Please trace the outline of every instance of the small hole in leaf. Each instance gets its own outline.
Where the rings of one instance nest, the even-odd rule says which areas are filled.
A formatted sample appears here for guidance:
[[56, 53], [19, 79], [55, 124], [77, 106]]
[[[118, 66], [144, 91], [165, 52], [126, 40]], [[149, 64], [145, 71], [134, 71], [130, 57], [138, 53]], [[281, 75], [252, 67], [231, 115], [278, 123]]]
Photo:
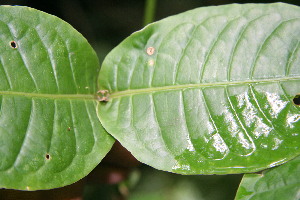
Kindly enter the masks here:
[[11, 41], [10, 44], [11, 47], [15, 49], [16, 48], [18, 47], [16, 42], [15, 41]]
[[294, 104], [298, 106], [300, 106], [300, 95], [296, 95], [293, 100]]
[[45, 158], [48, 160], [52, 159], [50, 158], [52, 157], [48, 154], [46, 154]]

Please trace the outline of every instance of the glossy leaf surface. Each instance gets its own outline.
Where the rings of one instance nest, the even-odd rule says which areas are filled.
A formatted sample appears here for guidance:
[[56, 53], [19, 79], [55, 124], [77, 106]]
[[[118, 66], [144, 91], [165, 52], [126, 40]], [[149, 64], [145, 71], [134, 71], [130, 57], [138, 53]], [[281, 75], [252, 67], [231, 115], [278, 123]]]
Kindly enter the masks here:
[[300, 153], [300, 107], [292, 101], [300, 91], [300, 7], [279, 3], [266, 5], [260, 4], [230, 5], [197, 9], [153, 23], [128, 37], [107, 56], [102, 66], [99, 77], [99, 88], [109, 94], [107, 102], [100, 102], [98, 106], [98, 114], [104, 127], [141, 161], [158, 169], [185, 174], [218, 174], [251, 172], [281, 164], [294, 157]]
[[300, 157], [298, 157], [293, 160], [287, 163], [272, 169], [267, 170], [262, 172], [262, 174], [248, 174], [244, 175], [236, 196], [235, 200], [240, 200], [271, 199], [275, 199], [296, 200], [300, 199]]
[[96, 54], [84, 38], [68, 24], [54, 16], [26, 7], [20, 7], [0, 6], [0, 13], [0, 118], [0, 188], [11, 188], [25, 190], [47, 189], [63, 186], [77, 181], [88, 174], [100, 161], [112, 146], [113, 140], [103, 128], [96, 114], [96, 102], [95, 98], [97, 74], [99, 70], [99, 64]]

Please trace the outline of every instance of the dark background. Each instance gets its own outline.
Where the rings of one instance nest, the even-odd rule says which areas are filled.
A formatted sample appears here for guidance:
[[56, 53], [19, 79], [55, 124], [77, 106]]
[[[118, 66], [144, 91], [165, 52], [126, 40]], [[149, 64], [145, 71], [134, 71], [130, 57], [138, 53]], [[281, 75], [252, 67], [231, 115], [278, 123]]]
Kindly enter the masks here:
[[[22, 5], [32, 7], [57, 16], [63, 19], [69, 23], [85, 36], [97, 52], [101, 62], [107, 53], [129, 35], [143, 27], [143, 20], [145, 0], [72, 0], [0, 0], [1, 4], [16, 5]], [[159, 20], [168, 16], [177, 14], [194, 8], [206, 6], [227, 4], [236, 3], [266, 3], [279, 2], [270, 0], [264, 1], [242, 0], [244, 1], [224, 0], [157, 0], [156, 15], [155, 20]], [[285, 0], [284, 2], [296, 5], [300, 5], [300, 0]]]
[[[241, 175], [205, 176], [201, 175], [197, 176], [183, 176], [156, 170], [150, 167], [143, 165], [136, 166], [136, 162], [127, 164], [128, 155], [124, 154], [123, 150], [118, 147], [117, 153], [111, 153], [109, 158], [100, 164], [97, 169], [84, 180], [76, 185], [67, 187], [66, 190], [51, 190], [38, 193], [28, 192], [21, 192], [9, 190], [0, 190], [0, 200], [37, 199], [70, 199], [77, 200], [81, 199], [90, 200], [106, 199], [119, 200], [123, 199], [138, 200], [213, 200], [234, 199], [235, 192], [242, 177]], [[57, 16], [68, 22], [86, 37], [96, 51], [101, 63], [107, 53], [132, 33], [144, 27], [143, 24], [145, 0], [133, 0], [129, 1], [119, 0], [52, 0], [45, 1], [39, 0], [0, 0], [2, 5], [17, 5], [28, 6]], [[205, 6], [218, 5], [236, 3], [271, 3], [277, 1], [243, 1], [221, 0], [157, 0], [155, 20], [157, 20], [192, 9]], [[113, 178], [115, 178], [119, 176], [120, 180], [115, 182], [107, 181], [110, 175], [118, 175]], [[296, 5], [300, 5], [300, 0], [289, 0], [284, 2]], [[84, 197], [80, 197], [81, 191], [84, 191]], [[118, 171], [111, 174], [111, 169]], [[67, 198], [69, 193], [74, 194]]]

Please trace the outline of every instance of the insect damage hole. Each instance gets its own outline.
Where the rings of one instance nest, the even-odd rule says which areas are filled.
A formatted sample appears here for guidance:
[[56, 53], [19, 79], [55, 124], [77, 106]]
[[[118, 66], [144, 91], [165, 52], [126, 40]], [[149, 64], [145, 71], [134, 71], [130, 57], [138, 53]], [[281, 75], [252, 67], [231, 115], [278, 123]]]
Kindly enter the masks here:
[[51, 158], [50, 154], [46, 154], [45, 156], [46, 160], [50, 160]]
[[10, 44], [10, 46], [14, 49], [18, 48], [17, 43], [15, 41], [11, 41]]
[[300, 94], [299, 94], [295, 96], [293, 100], [294, 104], [298, 106], [300, 106]]

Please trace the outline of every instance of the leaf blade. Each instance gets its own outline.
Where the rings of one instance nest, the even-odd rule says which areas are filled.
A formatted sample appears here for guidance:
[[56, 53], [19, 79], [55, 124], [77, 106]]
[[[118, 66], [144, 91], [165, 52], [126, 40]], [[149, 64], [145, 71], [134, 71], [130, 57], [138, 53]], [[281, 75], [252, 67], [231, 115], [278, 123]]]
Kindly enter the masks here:
[[96, 54], [83, 36], [65, 22], [56, 17], [28, 7], [8, 6], [0, 6], [0, 26], [2, 33], [0, 37], [1, 46], [0, 51], [0, 76], [2, 81], [0, 85], [0, 136], [1, 140], [0, 157], [0, 187], [23, 190], [49, 189], [59, 187], [73, 183], [87, 175], [100, 161], [110, 149], [114, 141], [103, 128], [96, 114], [96, 75], [100, 69]]
[[296, 158], [283, 165], [262, 172], [262, 174], [246, 174], [243, 178], [236, 195], [235, 199], [259, 199], [270, 198], [299, 199], [299, 186], [300, 184], [298, 180], [299, 168], [299, 157]]
[[[252, 172], [283, 163], [299, 154], [298, 142], [299, 124], [298, 118], [300, 108], [291, 101], [299, 91], [299, 68], [292, 62], [293, 73], [287, 74], [288, 61], [296, 56], [289, 52], [298, 52], [297, 45], [299, 29], [299, 7], [282, 4], [257, 5], [231, 5], [196, 9], [161, 21], [150, 25], [132, 35], [125, 40], [108, 55], [103, 64], [99, 76], [98, 84], [100, 89], [109, 91], [109, 101], [98, 104], [98, 115], [104, 127], [141, 161], [158, 169], [186, 174], [215, 174]], [[286, 33], [290, 33], [291, 37], [287, 37]], [[262, 157], [267, 154], [272, 156]]]

